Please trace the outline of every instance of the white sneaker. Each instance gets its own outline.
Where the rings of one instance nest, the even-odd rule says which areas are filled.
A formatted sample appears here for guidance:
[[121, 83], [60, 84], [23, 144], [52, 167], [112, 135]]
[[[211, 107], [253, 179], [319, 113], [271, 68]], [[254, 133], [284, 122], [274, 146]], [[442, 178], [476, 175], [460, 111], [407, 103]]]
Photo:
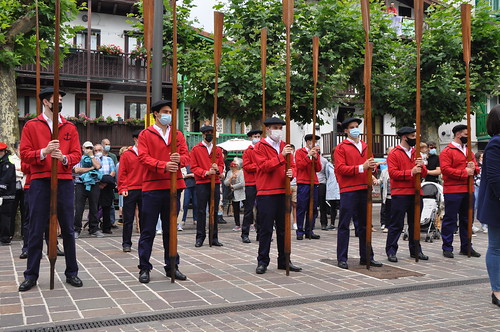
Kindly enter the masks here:
[[160, 229], [161, 230], [157, 230], [156, 233], [158, 235], [162, 235], [162, 230]]
[[473, 234], [478, 232], [480, 229], [481, 228], [479, 228], [474, 225], [473, 224], [472, 229]]
[[484, 233], [488, 233], [488, 226], [489, 225], [485, 224], [483, 225], [482, 226], [482, 230]]
[[250, 227], [250, 231], [255, 231], [255, 226], [252, 224]]
[[89, 234], [94, 237], [101, 238], [105, 236], [103, 232], [99, 230], [95, 231], [96, 232]]
[[241, 230], [241, 227], [240, 226], [236, 226], [231, 230], [236, 232]]
[[178, 224], [177, 227], [178, 232], [179, 231], [183, 231], [183, 228], [181, 224]]
[[294, 223], [292, 226], [292, 230], [297, 230], [297, 225]]

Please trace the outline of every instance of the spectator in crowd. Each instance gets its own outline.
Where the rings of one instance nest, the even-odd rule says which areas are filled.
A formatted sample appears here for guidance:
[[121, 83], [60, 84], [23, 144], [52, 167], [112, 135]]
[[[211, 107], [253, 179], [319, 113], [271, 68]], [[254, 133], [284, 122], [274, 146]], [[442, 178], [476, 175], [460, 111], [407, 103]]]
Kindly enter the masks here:
[[331, 217], [330, 225], [326, 227], [329, 230], [335, 230], [335, 220], [337, 216], [337, 211], [340, 206], [340, 191], [338, 183], [335, 174], [335, 164], [334, 155], [336, 147], [333, 147], [331, 153], [331, 160], [327, 163], [325, 173], [326, 181], [326, 199], [329, 205], [330, 209], [330, 219]]
[[[18, 208], [20, 212], [21, 222], [25, 219], [24, 206], [24, 189], [25, 177], [21, 169], [21, 161], [20, 157], [19, 146], [20, 142], [16, 142], [13, 147], [14, 153], [9, 154], [9, 159], [15, 167], [16, 175], [16, 191], [12, 214], [11, 217], [11, 226], [10, 224], [11, 237], [13, 237], [15, 233], [16, 225], [16, 219]], [[22, 234], [22, 228], [21, 231]]]
[[[216, 210], [219, 205], [220, 197], [220, 182], [224, 177], [224, 165], [223, 152], [221, 148], [213, 145], [213, 137], [214, 127], [206, 125], [199, 129], [202, 134], [203, 140], [192, 148], [190, 155], [191, 164], [191, 171], [195, 174], [197, 203], [198, 210], [197, 213], [197, 226], [195, 247], [201, 247], [206, 237], [207, 213], [207, 209], [210, 204], [210, 200], [213, 194], [214, 204], [214, 224], [212, 246], [224, 246], [218, 239], [218, 219]], [[213, 193], [211, 193], [211, 177], [215, 175], [215, 188]], [[215, 147], [215, 163], [212, 162], [211, 155]]]
[[389, 8], [388, 6], [387, 11], [389, 14], [396, 15], [398, 14], [397, 8], [395, 8], [395, 3], [393, 2], [391, 2]]
[[185, 223], [188, 214], [189, 204], [192, 204], [193, 222], [194, 226], [197, 222], [197, 199], [195, 187], [196, 183], [195, 181], [194, 174], [191, 170], [190, 165], [187, 165], [182, 172], [186, 186], [186, 188], [184, 191], [183, 212], [182, 221], [182, 225], [180, 223], [178, 226], [178, 230], [183, 231], [182, 227]]
[[224, 183], [232, 192], [232, 204], [235, 223], [235, 228], [234, 226], [233, 231], [241, 231], [240, 216], [240, 205], [245, 199], [245, 183], [244, 174], [241, 168], [241, 163], [239, 158], [235, 158], [230, 164], [230, 169], [227, 174]]
[[[106, 156], [111, 158], [112, 159], [115, 166], [115, 170], [116, 170], [116, 165], [118, 164], [118, 160], [116, 155], [115, 154], [111, 152], [111, 144], [109, 139], [105, 138], [101, 141], [101, 145], [103, 146], [103, 156]], [[115, 212], [114, 197], [110, 209], [110, 216], [111, 228], [117, 228]], [[117, 171], [115, 171], [115, 181], [116, 183], [117, 177]], [[114, 194], [114, 188], [113, 190], [113, 196]]]
[[[483, 151], [478, 151], [475, 155], [476, 160], [480, 169], [478, 174], [474, 176], [474, 195], [475, 201], [474, 208], [477, 216], [478, 197], [481, 179], [482, 168], [483, 160]], [[488, 225], [486, 224], [482, 224], [481, 222], [481, 228], [485, 234], [486, 233], [488, 232]], [[479, 229], [473, 225], [473, 229], [472, 229], [474, 233], [478, 231]]]
[[21, 227], [23, 239], [23, 245], [19, 259], [26, 259], [28, 256], [28, 250], [29, 228], [29, 221], [30, 217], [29, 204], [29, 189], [31, 181], [31, 176], [28, 163], [21, 162], [21, 169], [23, 173], [24, 173], [26, 177], [24, 185], [24, 218], [22, 221]]
[[328, 207], [326, 197], [326, 185], [327, 181], [326, 176], [326, 170], [328, 163], [327, 159], [321, 155], [321, 150], [318, 151], [319, 158], [322, 166], [321, 171], [316, 174], [318, 178], [319, 183], [318, 196], [318, 202], [320, 213], [320, 221], [322, 230], [328, 230], [328, 211], [327, 213]]
[[[296, 151], [295, 156], [297, 187], [297, 225], [296, 236], [297, 240], [302, 240], [304, 236], [313, 239], [319, 239], [321, 236], [313, 232], [317, 215], [319, 184], [318, 178], [316, 173], [320, 171], [322, 167], [319, 155], [319, 145], [313, 146], [313, 135], [309, 134], [305, 136], [306, 146]], [[310, 209], [310, 193], [311, 173], [312, 171], [314, 176], [313, 180], [314, 184], [313, 189], [313, 213], [312, 220], [310, 220], [309, 207]], [[315, 139], [319, 141], [320, 137], [316, 135]]]
[[433, 141], [428, 141], [427, 143], [429, 150], [428, 149], [427, 165], [426, 165], [428, 172], [425, 178], [425, 182], [430, 182], [439, 183], [439, 175], [441, 175], [441, 170], [439, 161], [439, 157], [437, 153], [437, 144]]
[[[291, 195], [291, 203], [293, 220], [292, 223], [292, 230], [297, 230], [297, 181], [296, 177], [293, 177], [290, 183]], [[296, 150], [294, 145], [290, 144], [291, 150], [292, 148], [291, 157], [295, 164], [295, 156]]]
[[104, 236], [99, 227], [98, 212], [98, 206], [100, 193], [99, 182], [103, 175], [98, 171], [101, 167], [100, 161], [94, 154], [92, 142], [86, 141], [82, 146], [83, 155], [79, 163], [74, 166], [73, 170], [75, 174], [74, 180], [75, 186], [75, 197], [74, 234], [75, 238], [78, 238], [82, 229], [82, 218], [87, 200], [89, 207], [89, 216], [88, 227], [90, 235], [97, 237], [102, 237]]
[[[454, 127], [452, 130], [454, 137], [452, 142], [444, 148], [440, 155], [440, 162], [443, 178], [443, 184], [445, 214], [442, 220], [441, 232], [443, 256], [447, 258], [454, 258], [453, 249], [453, 242], [454, 234], [457, 229], [457, 215], [458, 217], [458, 226], [461, 244], [459, 253], [467, 256], [469, 243], [468, 234], [468, 210], [469, 206], [468, 183], [468, 177], [479, 174], [479, 168], [474, 157], [470, 155], [467, 147], [468, 133], [467, 126], [461, 124]], [[471, 256], [476, 257], [480, 257], [480, 253], [471, 248]], [[472, 161], [468, 161], [470, 157]], [[470, 207], [473, 209], [474, 205]]]
[[99, 200], [99, 206], [102, 211], [102, 232], [106, 234], [112, 234], [111, 227], [111, 217], [110, 217], [114, 199], [115, 177], [116, 173], [115, 164], [111, 158], [103, 155], [104, 147], [100, 144], [96, 144], [94, 147], [94, 154], [102, 166], [99, 170], [102, 176], [102, 178], [99, 184], [100, 191]]
[[[382, 197], [382, 201], [380, 213], [381, 224], [381, 228], [384, 233], [388, 233], [388, 227], [390, 222], [391, 210], [391, 202], [392, 204], [391, 195], [391, 191], [389, 173], [388, 167], [386, 165], [381, 172], [379, 179], [375, 179], [374, 182], [375, 185], [380, 185]], [[387, 148], [386, 153], [387, 157], [394, 148], [393, 146]]]
[[[123, 195], [119, 194], [118, 197], [118, 219], [116, 223], [118, 225], [123, 225]], [[122, 146], [119, 151], [118, 158], [118, 162], [116, 165], [116, 172], [119, 176], [119, 168], [121, 157], [125, 151], [131, 147], [132, 146]]]
[[0, 245], [10, 245], [12, 236], [11, 223], [13, 209], [16, 193], [16, 171], [14, 166], [9, 159], [9, 155], [6, 144], [0, 141]]
[[488, 247], [486, 255], [486, 264], [489, 276], [492, 292], [492, 303], [500, 308], [500, 208], [500, 103], [489, 112], [486, 124], [487, 131], [491, 138], [484, 151], [481, 182], [478, 199], [479, 203], [478, 208], [478, 219], [483, 223], [488, 225]]
[[139, 208], [139, 219], [141, 215], [142, 201], [142, 188], [144, 169], [139, 159], [138, 140], [141, 130], [135, 130], [132, 135], [134, 145], [122, 153], [120, 160], [118, 174], [118, 191], [123, 197], [123, 219], [124, 221], [122, 237], [122, 248], [123, 252], [130, 252], [132, 245], [132, 237], [133, 223], [136, 209]]
[[[254, 223], [254, 210], [257, 192], [256, 185], [256, 178], [257, 166], [254, 161], [255, 145], [260, 141], [262, 132], [263, 131], [254, 129], [248, 132], [247, 136], [252, 140], [252, 144], [245, 150], [242, 157], [243, 161], [243, 170], [245, 182], [245, 190], [244, 213], [241, 238], [243, 243], [250, 243], [249, 234], [251, 224]], [[255, 218], [255, 229], [258, 235], [258, 218]]]
[[420, 145], [420, 153], [422, 160], [423, 164], [426, 165], [427, 165], [428, 152], [429, 150], [427, 143], [423, 142], [421, 142]]

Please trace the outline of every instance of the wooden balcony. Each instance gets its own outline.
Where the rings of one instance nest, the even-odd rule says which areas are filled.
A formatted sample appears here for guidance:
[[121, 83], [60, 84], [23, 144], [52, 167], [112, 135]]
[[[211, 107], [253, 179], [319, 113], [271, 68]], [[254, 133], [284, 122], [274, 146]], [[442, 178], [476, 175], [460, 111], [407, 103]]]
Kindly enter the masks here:
[[[374, 156], [377, 158], [382, 158], [384, 155], [387, 148], [391, 146], [395, 146], [399, 143], [399, 139], [397, 135], [374, 134], [372, 140], [373, 138], [373, 145], [372, 147]], [[322, 154], [326, 155], [330, 155], [333, 147], [337, 145], [345, 139], [345, 135], [343, 133], [339, 133], [336, 135], [332, 132], [320, 135], [322, 136]], [[365, 134], [361, 134], [361, 139], [366, 142], [364, 135]]]
[[[89, 74], [92, 83], [100, 82], [105, 83], [120, 83], [130, 85], [139, 85], [144, 86], [146, 79], [146, 61], [142, 60], [131, 59], [130, 54], [106, 55], [96, 51], [90, 51], [90, 73], [87, 72], [88, 51], [84, 50], [76, 49], [66, 55], [62, 68], [60, 70], [60, 80], [81, 82], [85, 82]], [[30, 77], [35, 77], [36, 68], [34, 64], [17, 67], [17, 72], [19, 76]], [[170, 85], [172, 81], [171, 76], [171, 68], [168, 67], [162, 71], [162, 79], [163, 85]], [[42, 78], [53, 78], [53, 65], [41, 68], [41, 72]]]

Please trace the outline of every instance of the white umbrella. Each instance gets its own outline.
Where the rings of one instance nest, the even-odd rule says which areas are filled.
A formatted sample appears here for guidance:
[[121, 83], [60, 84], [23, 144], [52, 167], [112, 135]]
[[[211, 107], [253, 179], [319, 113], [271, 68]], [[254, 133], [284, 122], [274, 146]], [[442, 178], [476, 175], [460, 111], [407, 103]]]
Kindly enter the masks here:
[[236, 139], [231, 139], [217, 145], [220, 147], [225, 150], [229, 152], [236, 151], [243, 151], [247, 149], [252, 143], [252, 142], [248, 140], [235, 138]]

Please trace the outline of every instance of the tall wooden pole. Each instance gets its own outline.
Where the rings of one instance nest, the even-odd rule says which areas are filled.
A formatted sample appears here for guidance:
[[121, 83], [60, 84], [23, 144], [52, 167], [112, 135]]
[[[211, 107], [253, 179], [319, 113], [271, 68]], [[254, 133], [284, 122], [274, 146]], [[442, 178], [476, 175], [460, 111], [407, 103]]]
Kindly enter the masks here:
[[[222, 45], [224, 14], [220, 12], [214, 12], [214, 53], [215, 75], [214, 102], [213, 129], [213, 136], [211, 158], [212, 165], [213, 164], [217, 163], [216, 157], [217, 153], [217, 140], [216, 136], [217, 128], [218, 96], [218, 81], [222, 50]], [[215, 188], [216, 182], [215, 178], [218, 174], [211, 174], [211, 190], [210, 207], [209, 211], [210, 215], [209, 220], [209, 236], [210, 246], [212, 246], [215, 223]]]
[[[415, 25], [416, 47], [416, 106], [415, 110], [416, 122], [416, 135], [415, 158], [420, 158], [421, 113], [421, 66], [420, 62], [421, 48], [421, 43], [423, 31], [423, 0], [414, 0], [415, 8]], [[416, 173], [414, 181], [415, 196], [414, 219], [414, 233], [413, 239], [415, 247], [415, 261], [418, 262], [421, 249], [420, 244], [420, 236], [421, 200], [421, 173]]]
[[[291, 26], [294, 20], [294, 0], [282, 0], [283, 8], [283, 21], [286, 27], [286, 120], [286, 144], [290, 144], [290, 122], [291, 100]], [[284, 246], [286, 270], [286, 275], [289, 276], [290, 268], [291, 242], [291, 195], [290, 178], [286, 176], [285, 183], [285, 233]], [[291, 169], [291, 157], [289, 153], [286, 157], [286, 170]]]
[[[170, 173], [170, 181], [171, 185], [170, 190], [170, 200], [169, 245], [169, 255], [170, 265], [171, 283], [175, 282], [176, 263], [177, 253], [177, 220], [178, 210], [177, 179], [177, 171]], [[173, 39], [172, 88], [172, 111], [171, 134], [171, 153], [177, 153], [177, 123], [178, 119], [177, 112], [177, 79], [178, 65], [177, 42], [177, 25], [176, 0], [171, 0], [172, 13], [173, 19]]]
[[261, 28], [261, 64], [262, 86], [262, 137], [266, 137], [266, 129], [264, 125], [266, 118], [266, 77], [267, 55], [267, 28]]
[[40, 63], [40, 40], [39, 17], [39, 5], [38, 0], [36, 0], [35, 5], [36, 27], [36, 112], [37, 116], [41, 114], [41, 102], [39, 97], [38, 97], [41, 89], [41, 85], [40, 70], [41, 72]]
[[[58, 160], [49, 156], [45, 156], [51, 159], [51, 177], [50, 188], [51, 192], [50, 199], [50, 213], [49, 236], [48, 254], [50, 263], [50, 290], [54, 289], [54, 279], [55, 265], [57, 257], [57, 228], [58, 224], [57, 207], [58, 185]], [[53, 125], [52, 136], [52, 140], [57, 140], [59, 131], [58, 127], [59, 121], [59, 88], [60, 48], [60, 12], [61, 14], [60, 0], [56, 0], [55, 5], [55, 29], [54, 62], [54, 80], [53, 103], [53, 116], [52, 121]]]
[[[312, 132], [312, 144], [311, 149], [315, 147], [316, 143], [316, 128], [317, 106], [317, 93], [318, 73], [319, 51], [319, 37], [314, 35], [313, 40], [313, 119], [312, 123], [313, 127]], [[310, 178], [309, 203], [308, 215], [309, 231], [309, 239], [311, 239], [313, 231], [312, 229], [313, 221], [314, 198], [315, 172], [315, 160], [313, 157], [311, 160]], [[316, 158], [320, 158], [319, 154]]]
[[153, 40], [154, 6], [154, 0], [143, 0], [144, 31], [144, 36], [146, 52], [146, 90], [147, 88], [146, 95], [147, 100], [146, 101], [147, 107], [145, 123], [146, 127], [151, 125], [150, 121], [151, 107], [151, 51]]
[[[370, 15], [369, 0], [361, 0], [361, 6], [363, 26], [365, 33], [365, 45], [364, 84], [365, 88], [364, 105], [365, 111], [364, 116], [366, 132], [367, 154], [367, 158], [372, 158], [373, 153], [372, 150], [372, 123], [371, 100], [371, 81], [372, 59], [373, 44], [369, 41], [370, 25]], [[366, 175], [367, 187], [366, 220], [366, 236], [365, 240], [366, 246], [365, 260], [367, 269], [370, 269], [372, 246], [372, 175], [371, 169], [368, 169]]]
[[[468, 136], [467, 141], [467, 161], [472, 162], [471, 137], [472, 134], [471, 129], [471, 115], [470, 92], [470, 71], [471, 49], [471, 4], [461, 4], [461, 11], [462, 32], [463, 46], [463, 56], [465, 64], [466, 74], [465, 72], [466, 84], [466, 97], [467, 119]], [[473, 209], [473, 175], [468, 176], [468, 257], [471, 258], [472, 242]]]

